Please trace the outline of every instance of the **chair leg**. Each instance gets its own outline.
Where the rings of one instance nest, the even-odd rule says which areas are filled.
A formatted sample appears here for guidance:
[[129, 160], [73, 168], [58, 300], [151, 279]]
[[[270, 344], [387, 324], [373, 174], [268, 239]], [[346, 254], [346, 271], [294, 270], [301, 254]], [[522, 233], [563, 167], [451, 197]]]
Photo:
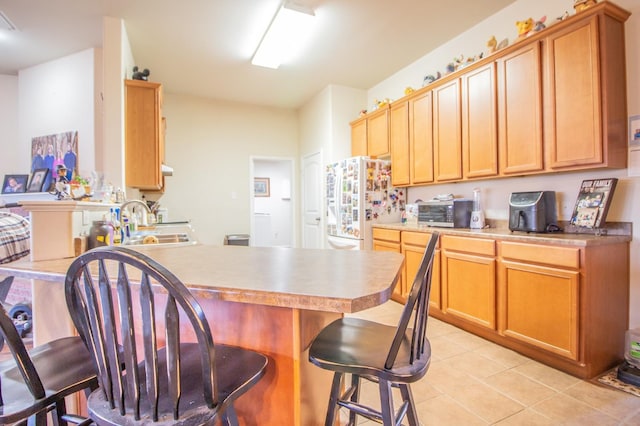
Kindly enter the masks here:
[[239, 424], [237, 416], [237, 414], [233, 405], [229, 405], [226, 409], [226, 410], [222, 412], [221, 416], [222, 418], [221, 420], [223, 425], [230, 426], [238, 426]]
[[392, 389], [391, 384], [388, 380], [379, 379], [379, 385], [381, 408], [382, 420], [384, 426], [395, 426], [395, 412], [393, 406], [392, 393]]
[[64, 398], [55, 403], [52, 413], [52, 418], [54, 426], [67, 426], [67, 422], [63, 417], [66, 413], [66, 404]]
[[30, 417], [27, 424], [30, 426], [46, 426], [47, 424], [47, 411], [46, 409], [37, 413]]
[[[358, 404], [359, 399], [360, 389], [360, 376], [358, 375], [352, 374], [351, 381], [351, 385], [354, 390], [351, 396], [350, 401]], [[357, 413], [351, 410], [349, 414], [349, 421], [348, 426], [355, 426], [357, 419]]]
[[330, 395], [325, 423], [325, 426], [334, 426], [336, 417], [338, 410], [338, 401], [340, 397], [341, 388], [343, 373], [337, 372], [334, 375]]
[[419, 426], [419, 421], [411, 389], [409, 384], [399, 384], [399, 388], [403, 399], [403, 401], [408, 401], [408, 405], [407, 418], [410, 426]]

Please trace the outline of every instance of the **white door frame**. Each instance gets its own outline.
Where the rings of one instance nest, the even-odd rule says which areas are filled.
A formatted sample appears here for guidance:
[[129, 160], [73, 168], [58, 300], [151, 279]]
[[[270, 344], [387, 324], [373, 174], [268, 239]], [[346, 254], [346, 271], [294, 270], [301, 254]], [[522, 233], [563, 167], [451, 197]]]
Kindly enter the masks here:
[[255, 161], [271, 161], [288, 165], [291, 189], [290, 209], [291, 219], [291, 225], [292, 247], [298, 247], [298, 233], [296, 232], [298, 219], [296, 213], [297, 209], [295, 208], [297, 200], [297, 188], [295, 176], [295, 160], [290, 157], [251, 156], [249, 158], [249, 197], [250, 245], [253, 245], [253, 236], [256, 235], [254, 219], [255, 215], [254, 204], [255, 195], [254, 193]]

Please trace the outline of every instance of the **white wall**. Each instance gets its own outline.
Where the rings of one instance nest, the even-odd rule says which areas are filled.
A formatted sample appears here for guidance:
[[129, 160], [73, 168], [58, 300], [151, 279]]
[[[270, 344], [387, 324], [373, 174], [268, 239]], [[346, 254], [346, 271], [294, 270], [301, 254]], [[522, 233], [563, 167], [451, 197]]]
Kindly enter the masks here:
[[291, 110], [254, 106], [169, 93], [165, 93], [163, 110], [167, 120], [166, 147], [166, 161], [174, 170], [173, 176], [166, 178], [166, 192], [159, 200], [161, 205], [168, 208], [170, 220], [190, 219], [199, 240], [203, 243], [221, 245], [225, 235], [237, 233], [250, 234], [251, 205], [250, 192], [250, 157], [285, 157], [298, 158], [298, 125], [295, 111]]
[[[439, 193], [448, 193], [471, 198], [473, 187], [481, 187], [486, 217], [496, 219], [506, 219], [508, 215], [508, 199], [511, 192], [534, 190], [556, 190], [559, 204], [559, 219], [566, 220], [570, 218], [580, 184], [583, 179], [606, 177], [618, 177], [619, 181], [607, 219], [613, 221], [633, 222], [633, 239], [631, 243], [630, 328], [640, 326], [640, 238], [640, 218], [637, 213], [640, 209], [640, 180], [636, 177], [628, 177], [625, 169], [574, 173], [556, 173], [551, 175], [485, 180], [463, 183], [417, 187], [408, 189], [408, 200], [428, 199]], [[494, 34], [499, 41], [507, 36], [511, 42], [518, 36], [514, 22], [530, 17], [537, 19], [543, 15], [547, 15], [547, 23], [552, 22], [566, 10], [574, 12], [572, 0], [519, 0], [506, 8], [381, 82], [368, 92], [369, 106], [376, 99], [390, 98], [395, 99], [402, 97], [406, 86], [421, 87], [423, 76], [444, 70], [445, 65], [461, 53], [466, 57], [475, 55], [485, 50], [485, 42]], [[640, 102], [638, 76], [640, 72], [640, 52], [637, 47], [637, 42], [640, 38], [640, 0], [620, 0], [615, 3], [633, 13], [625, 25], [626, 34], [628, 99], [628, 115], [640, 115]]]
[[351, 152], [351, 133], [349, 122], [357, 118], [357, 112], [366, 107], [366, 91], [337, 85], [330, 85], [323, 90], [306, 103], [298, 112], [298, 117], [300, 125], [300, 152], [302, 156], [308, 155], [319, 151], [323, 152], [323, 163], [328, 164], [350, 156]]
[[0, 149], [2, 153], [0, 156], [0, 180], [6, 174], [23, 174], [29, 172], [30, 162], [30, 149], [22, 146], [19, 141], [18, 104], [18, 76], [0, 75]]
[[18, 144], [24, 155], [18, 160], [25, 173], [29, 173], [31, 138], [69, 131], [78, 131], [78, 169], [81, 175], [87, 175], [96, 169], [94, 148], [101, 135], [96, 135], [96, 122], [95, 93], [96, 75], [101, 75], [101, 68], [95, 68], [101, 62], [95, 58], [102, 54], [99, 49], [90, 49], [29, 68], [19, 71], [19, 139]]

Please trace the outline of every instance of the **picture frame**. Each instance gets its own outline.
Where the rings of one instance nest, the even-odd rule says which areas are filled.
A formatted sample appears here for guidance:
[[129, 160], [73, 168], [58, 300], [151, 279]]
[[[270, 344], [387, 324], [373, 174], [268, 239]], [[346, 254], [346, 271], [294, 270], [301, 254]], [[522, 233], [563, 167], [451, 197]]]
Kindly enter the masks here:
[[270, 197], [270, 179], [267, 177], [255, 177], [254, 180], [254, 197]]
[[10, 174], [4, 176], [4, 179], [1, 193], [4, 194], [19, 193], [23, 193], [26, 191], [29, 174]]
[[640, 146], [640, 115], [629, 116], [629, 147], [635, 147]]
[[51, 170], [48, 168], [42, 168], [40, 169], [36, 169], [32, 174], [29, 182], [27, 188], [26, 192], [30, 193], [37, 192], [43, 192], [43, 186], [47, 179], [48, 174]]

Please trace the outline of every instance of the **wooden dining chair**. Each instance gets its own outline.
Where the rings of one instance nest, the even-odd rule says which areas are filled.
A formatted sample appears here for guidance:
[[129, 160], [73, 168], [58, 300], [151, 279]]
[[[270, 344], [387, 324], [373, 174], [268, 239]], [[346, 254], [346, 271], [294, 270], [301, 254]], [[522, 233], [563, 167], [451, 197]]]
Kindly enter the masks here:
[[[201, 307], [193, 295], [178, 278], [164, 267], [146, 255], [127, 248], [106, 246], [91, 250], [78, 257], [69, 267], [65, 282], [65, 290], [67, 305], [76, 328], [88, 346], [98, 370], [99, 388], [89, 396], [87, 404], [90, 418], [100, 425], [141, 425], [146, 424], [199, 425], [221, 421], [225, 424], [236, 425], [238, 421], [233, 402], [253, 386], [264, 374], [268, 360], [266, 356], [250, 350], [214, 343], [208, 322]], [[188, 335], [192, 337], [190, 342], [182, 342], [182, 337]]]
[[[394, 327], [362, 319], [345, 317], [332, 322], [321, 331], [310, 346], [309, 359], [315, 365], [334, 372], [325, 425], [333, 426], [340, 408], [349, 409], [349, 425], [355, 425], [357, 415], [382, 423], [386, 426], [399, 424], [406, 415], [410, 426], [418, 426], [418, 418], [410, 386], [426, 374], [431, 361], [431, 348], [426, 333], [433, 261], [438, 234], [434, 232], [428, 243], [397, 326]], [[378, 383], [380, 398], [380, 409], [359, 403], [362, 379]], [[403, 403], [395, 411], [392, 396], [392, 387], [399, 388]], [[342, 392], [345, 374], [351, 374], [351, 384], [346, 391]]]
[[86, 389], [97, 389], [96, 374], [90, 354], [80, 337], [71, 337], [61, 338], [28, 350], [4, 307], [0, 303], [0, 331], [12, 355], [10, 359], [0, 362], [0, 425], [19, 423], [26, 424], [47, 425], [47, 414], [51, 412], [55, 424], [66, 424], [62, 417], [66, 415], [65, 397]]

